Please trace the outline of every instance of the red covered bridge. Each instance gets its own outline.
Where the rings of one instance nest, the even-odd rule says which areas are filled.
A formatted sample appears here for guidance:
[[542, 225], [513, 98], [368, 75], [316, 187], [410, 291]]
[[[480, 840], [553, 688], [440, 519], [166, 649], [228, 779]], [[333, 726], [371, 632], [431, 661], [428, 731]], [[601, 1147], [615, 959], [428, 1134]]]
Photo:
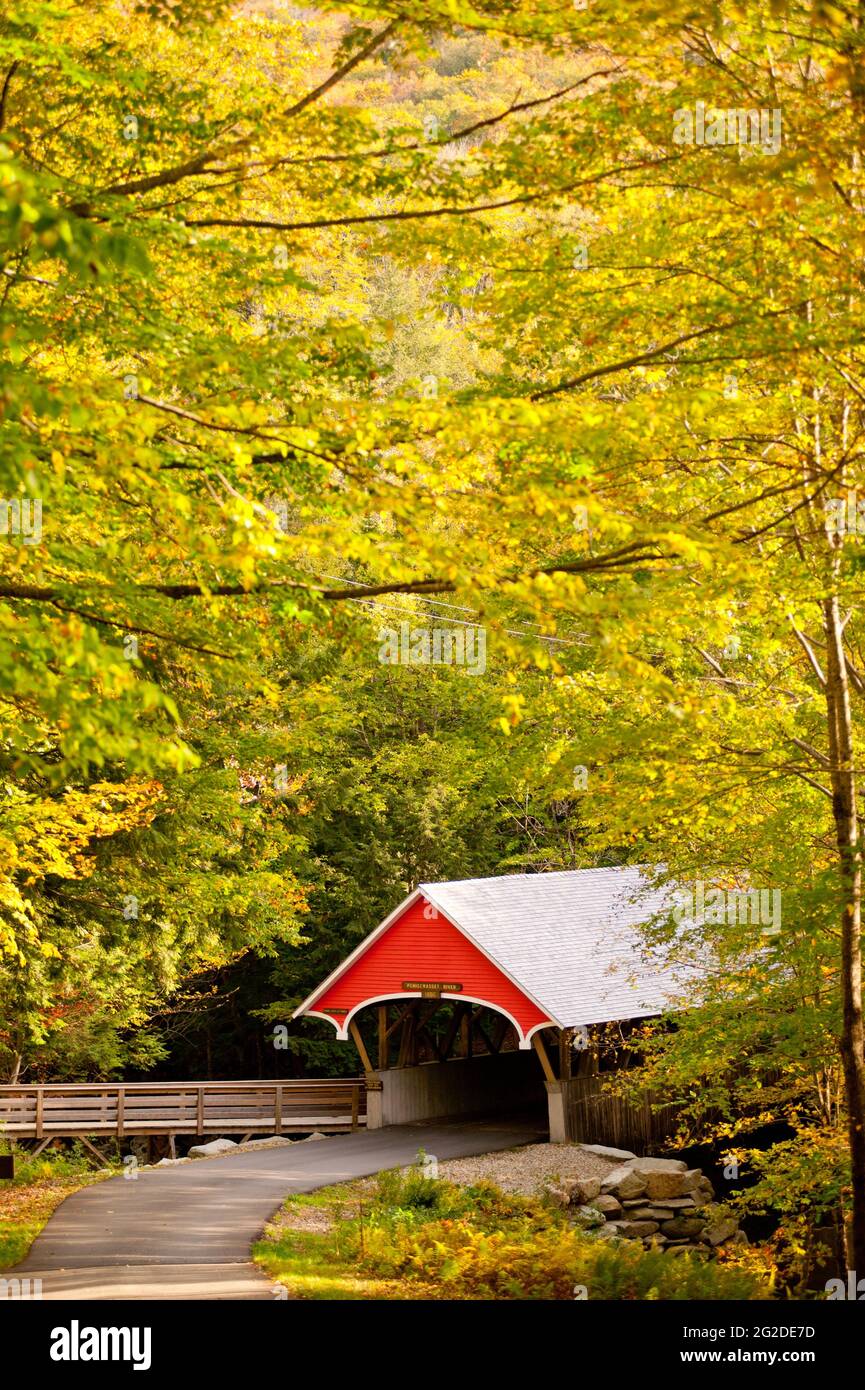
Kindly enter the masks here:
[[648, 956], [639, 927], [655, 914], [670, 910], [670, 895], [652, 887], [637, 868], [612, 868], [520, 875], [419, 885], [297, 1009], [295, 1015], [327, 1019], [342, 1040], [351, 1036], [360, 1054], [368, 1087], [367, 1123], [370, 1127], [450, 1115], [489, 1113], [546, 1102], [551, 1138], [628, 1139], [648, 1147], [663, 1134], [667, 1117], [654, 1112], [649, 1103], [637, 1111], [605, 1096], [596, 1043], [598, 1026], [656, 1015], [672, 1005], [682, 982], [669, 960]]

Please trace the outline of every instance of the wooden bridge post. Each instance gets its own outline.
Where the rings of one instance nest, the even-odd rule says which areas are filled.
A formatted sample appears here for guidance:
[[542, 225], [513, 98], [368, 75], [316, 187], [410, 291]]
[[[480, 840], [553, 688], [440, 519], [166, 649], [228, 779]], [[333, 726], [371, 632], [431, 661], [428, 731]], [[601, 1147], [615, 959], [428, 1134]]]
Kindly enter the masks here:
[[382, 1128], [384, 1121], [384, 1101], [383, 1082], [381, 1074], [373, 1072], [367, 1074], [365, 1078], [366, 1092], [366, 1126], [368, 1130]]
[[544, 1082], [547, 1093], [549, 1128], [550, 1143], [563, 1143], [568, 1141], [568, 1127], [567, 1104], [570, 1082], [552, 1081]]
[[559, 1076], [562, 1081], [570, 1080], [572, 1073], [572, 1044], [575, 1030], [566, 1028], [560, 1030], [559, 1039]]
[[365, 1072], [370, 1072], [374, 1070], [358, 1027], [356, 1021], [352, 1020], [349, 1025], [349, 1030], [358, 1052]]
[[548, 1083], [557, 1083], [558, 1079], [553, 1069], [542, 1038], [540, 1031], [535, 1031], [532, 1036], [532, 1044], [539, 1058], [543, 1071], [545, 1079]]
[[389, 1053], [389, 1036], [387, 1018], [388, 1013], [387, 1004], [381, 1004], [378, 1008], [378, 1069], [387, 1069]]

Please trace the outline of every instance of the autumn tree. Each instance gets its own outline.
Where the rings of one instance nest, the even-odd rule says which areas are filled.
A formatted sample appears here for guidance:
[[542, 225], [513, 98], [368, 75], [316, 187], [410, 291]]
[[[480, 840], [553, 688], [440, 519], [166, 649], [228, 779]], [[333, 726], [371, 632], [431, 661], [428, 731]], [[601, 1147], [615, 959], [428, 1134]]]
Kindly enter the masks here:
[[[68, 778], [187, 776], [198, 758], [186, 726], [218, 711], [229, 677], [237, 702], [279, 710], [273, 667], [283, 630], [317, 629], [370, 653], [370, 601], [410, 595], [462, 605], [510, 669], [492, 727], [534, 746], [535, 779], [557, 800], [580, 792], [597, 853], [633, 854], [686, 875], [737, 885], [767, 877], [788, 903], [779, 940], [755, 932], [738, 945], [783, 976], [801, 955], [808, 1004], [832, 991], [822, 1024], [840, 1056], [852, 1191], [851, 1266], [865, 1269], [865, 1067], [861, 999], [861, 862], [857, 767], [863, 675], [860, 629], [862, 35], [858, 10], [786, 1], [707, 7], [538, 2], [326, 5], [319, 14], [188, 5], [118, 10], [106, 0], [62, 13], [13, 11], [2, 23], [3, 485], [8, 494], [1, 566], [3, 738], [13, 777], [57, 807]], [[763, 1044], [768, 1047], [794, 997], [782, 989], [771, 998]], [[701, 945], [727, 961], [725, 933], [703, 922]], [[803, 1031], [797, 1042], [820, 1071], [829, 1054]], [[786, 825], [806, 840], [779, 855]], [[797, 926], [788, 914], [817, 885]]]

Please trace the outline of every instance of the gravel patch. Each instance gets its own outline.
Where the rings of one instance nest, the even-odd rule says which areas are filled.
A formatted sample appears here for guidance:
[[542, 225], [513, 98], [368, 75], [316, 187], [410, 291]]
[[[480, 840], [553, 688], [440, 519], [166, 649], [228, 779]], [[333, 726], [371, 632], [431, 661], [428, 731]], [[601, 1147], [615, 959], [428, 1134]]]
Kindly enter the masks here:
[[466, 1158], [441, 1161], [438, 1166], [439, 1176], [459, 1184], [469, 1185], [482, 1180], [488, 1180], [506, 1191], [535, 1195], [545, 1183], [558, 1178], [602, 1178], [617, 1165], [612, 1161], [584, 1151], [576, 1144], [538, 1144]]
[[[336, 1210], [310, 1204], [291, 1204], [288, 1208], [281, 1210], [268, 1224], [265, 1234], [275, 1239], [288, 1230], [324, 1234], [328, 1233], [336, 1223]], [[354, 1216], [355, 1211], [346, 1214]]]

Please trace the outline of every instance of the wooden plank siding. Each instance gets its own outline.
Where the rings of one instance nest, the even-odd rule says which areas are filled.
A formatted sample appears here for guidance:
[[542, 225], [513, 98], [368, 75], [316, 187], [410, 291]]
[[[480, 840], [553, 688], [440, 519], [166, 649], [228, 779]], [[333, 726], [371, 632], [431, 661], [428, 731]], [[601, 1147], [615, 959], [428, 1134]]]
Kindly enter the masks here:
[[341, 1132], [366, 1124], [366, 1086], [362, 1080], [308, 1080], [270, 1082], [110, 1083], [71, 1085], [0, 1085], [0, 1136], [16, 1139], [68, 1136], [112, 1135], [119, 1138], [139, 1135], [188, 1134], [198, 1136], [231, 1133]]
[[675, 1127], [677, 1108], [672, 1105], [657, 1106], [656, 1098], [649, 1093], [640, 1105], [634, 1105], [611, 1093], [604, 1085], [602, 1076], [595, 1075], [567, 1080], [560, 1083], [564, 1094], [565, 1121], [568, 1138], [573, 1142], [598, 1143], [630, 1150], [642, 1155], [660, 1151]]
[[[358, 1006], [423, 998], [423, 982], [431, 986], [442, 985], [439, 996], [457, 1001], [461, 999], [497, 1010], [513, 1020], [523, 1037], [538, 1025], [552, 1022], [539, 1006], [456, 926], [437, 911], [430, 917], [428, 903], [422, 897], [410, 902], [377, 939], [368, 939], [344, 965], [339, 974], [306, 1001], [298, 1012], [313, 1008], [317, 1014], [325, 1014], [339, 1031]], [[410, 1029], [404, 1039], [402, 1065], [414, 1065], [418, 1059], [411, 1044]]]

